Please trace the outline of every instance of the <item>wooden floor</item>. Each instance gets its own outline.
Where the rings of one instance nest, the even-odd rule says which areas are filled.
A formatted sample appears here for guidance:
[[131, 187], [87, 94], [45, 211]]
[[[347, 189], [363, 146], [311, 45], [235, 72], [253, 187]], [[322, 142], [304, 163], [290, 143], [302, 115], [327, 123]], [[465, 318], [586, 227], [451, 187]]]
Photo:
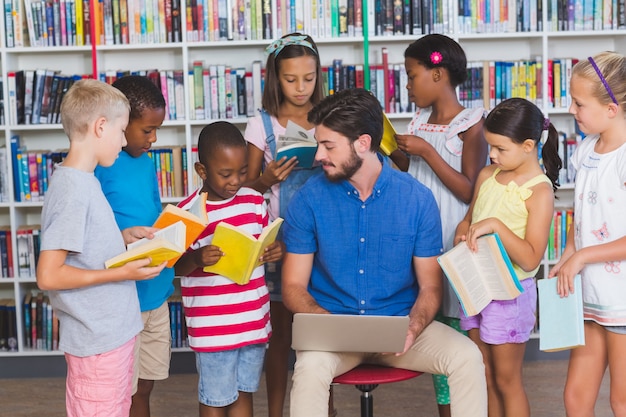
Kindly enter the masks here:
[[[36, 379], [0, 379], [0, 417], [64, 417], [64, 378], [38, 378]], [[416, 379], [399, 383], [379, 386], [374, 392], [375, 415], [380, 416], [407, 417], [437, 417], [431, 378], [427, 374]], [[525, 384], [531, 405], [532, 415], [539, 417], [555, 417], [564, 416], [562, 401], [562, 390], [566, 376], [567, 361], [560, 360], [552, 361], [527, 361], [524, 372]], [[168, 380], [157, 382], [152, 401], [152, 417], [194, 417], [198, 415], [197, 396], [197, 376], [193, 374], [173, 374]], [[359, 393], [353, 386], [335, 386], [335, 405], [338, 410], [338, 417], [359, 416]], [[611, 417], [608, 397], [608, 374], [604, 381], [596, 409], [596, 417]], [[263, 383], [260, 390], [254, 397], [255, 416], [266, 416], [265, 387]]]

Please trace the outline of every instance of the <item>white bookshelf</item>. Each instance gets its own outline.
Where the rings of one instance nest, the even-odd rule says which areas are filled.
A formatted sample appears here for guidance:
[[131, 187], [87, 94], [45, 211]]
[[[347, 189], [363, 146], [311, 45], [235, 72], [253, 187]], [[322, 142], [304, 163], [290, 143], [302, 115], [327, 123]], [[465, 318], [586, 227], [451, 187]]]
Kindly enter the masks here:
[[[469, 61], [490, 60], [512, 60], [541, 58], [543, 65], [543, 92], [547, 91], [547, 59], [570, 57], [582, 59], [604, 50], [626, 51], [626, 31], [548, 32], [457, 34], [453, 22], [452, 32], [447, 34], [458, 41], [465, 50]], [[190, 70], [194, 61], [201, 60], [206, 64], [224, 64], [249, 68], [254, 60], [266, 61], [264, 50], [270, 40], [207, 42], [188, 42], [183, 35], [183, 41], [175, 44], [103, 45], [96, 48], [98, 71], [111, 70], [177, 69]], [[11, 71], [42, 68], [58, 70], [65, 74], [92, 73], [92, 50], [91, 46], [69, 47], [29, 47], [7, 48], [4, 39], [4, 19], [0, 19], [0, 76], [3, 82], [5, 117], [8, 123], [8, 103], [7, 74]], [[389, 54], [389, 63], [402, 63], [404, 49], [418, 36], [397, 36], [352, 37], [338, 38], [317, 38], [322, 65], [329, 66], [335, 58], [341, 58], [344, 64], [364, 64], [364, 44], [369, 43], [368, 55], [370, 64], [380, 64], [380, 48], [387, 47]], [[0, 143], [8, 148], [10, 136], [18, 133], [27, 150], [67, 148], [68, 143], [60, 125], [5, 125], [0, 126]], [[26, 292], [36, 290], [36, 277], [0, 278], [0, 298], [15, 299], [19, 352], [0, 352], [0, 357], [59, 355], [61, 353], [24, 349], [22, 300]], [[184, 120], [166, 121], [158, 133], [157, 146], [183, 146], [190, 151], [200, 131], [210, 120], [193, 120], [188, 117]], [[41, 202], [16, 202], [12, 199], [9, 203], [0, 203], [0, 225], [8, 225], [14, 231], [21, 225], [40, 223]], [[573, 132], [573, 120], [566, 110], [544, 107], [543, 111], [559, 129], [569, 133]], [[405, 132], [411, 114], [390, 114], [398, 132]], [[573, 200], [572, 187], [564, 186], [558, 193], [561, 198], [556, 204]], [[191, 152], [187, 152], [188, 178], [194, 176]], [[229, 120], [244, 130], [247, 118], [238, 118]], [[545, 260], [542, 264], [544, 276], [553, 262]], [[6, 155], [9, 177], [11, 172], [11, 155]], [[190, 114], [189, 100], [185, 100], [186, 116]], [[185, 77], [185, 93], [188, 98], [190, 88]], [[177, 199], [164, 199], [164, 203], [177, 201]], [[17, 265], [15, 250], [12, 264]], [[543, 0], [544, 10], [547, 10], [547, 0]], [[13, 232], [12, 243], [16, 248], [15, 236]], [[9, 180], [12, 198], [13, 182]], [[370, 20], [374, 16], [370, 5]], [[193, 186], [190, 180], [189, 193]], [[185, 17], [182, 12], [183, 26]]]

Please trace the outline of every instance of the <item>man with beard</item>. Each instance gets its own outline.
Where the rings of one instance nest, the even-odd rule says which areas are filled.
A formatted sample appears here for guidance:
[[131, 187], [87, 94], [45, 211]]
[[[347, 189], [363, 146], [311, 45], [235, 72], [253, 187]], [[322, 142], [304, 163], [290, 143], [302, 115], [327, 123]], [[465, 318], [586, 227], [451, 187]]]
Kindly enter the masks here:
[[383, 131], [382, 111], [376, 98], [365, 89], [343, 90], [326, 98], [309, 112], [308, 120], [316, 126], [317, 153], [316, 160], [322, 165], [324, 173], [311, 178], [294, 196], [288, 208], [283, 229], [287, 250], [283, 267], [283, 301], [293, 313], [301, 313], [409, 316], [410, 322], [403, 353], [397, 355], [347, 352], [298, 351], [294, 370], [290, 404], [292, 417], [326, 417], [329, 387], [333, 378], [365, 362], [449, 376], [452, 416], [482, 417], [487, 415], [487, 397], [483, 362], [479, 350], [469, 339], [433, 319], [440, 305], [442, 293], [442, 274], [436, 259], [442, 249], [441, 228], [437, 205], [430, 191], [410, 175], [395, 170], [377, 154]]

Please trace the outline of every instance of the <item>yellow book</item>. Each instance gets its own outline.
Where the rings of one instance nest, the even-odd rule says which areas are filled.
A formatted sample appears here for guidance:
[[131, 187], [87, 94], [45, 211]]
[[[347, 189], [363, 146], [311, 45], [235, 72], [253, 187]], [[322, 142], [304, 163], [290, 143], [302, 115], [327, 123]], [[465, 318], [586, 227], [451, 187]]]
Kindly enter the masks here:
[[259, 259], [265, 249], [276, 240], [277, 235], [283, 220], [282, 218], [276, 218], [271, 224], [264, 228], [258, 239], [239, 228], [223, 222], [219, 223], [216, 227], [213, 239], [211, 244], [220, 248], [224, 255], [216, 264], [204, 267], [204, 271], [221, 275], [230, 279], [239, 285], [244, 285], [248, 283], [255, 268], [260, 265]]
[[106, 269], [122, 266], [131, 261], [146, 258], [151, 258], [151, 263], [147, 266], [155, 266], [159, 265], [163, 262], [178, 258], [185, 252], [186, 248], [184, 247], [185, 241], [186, 226], [181, 220], [171, 225], [156, 232], [152, 239], [143, 238], [128, 245], [125, 252], [110, 259], [105, 262]]
[[395, 138], [396, 132], [392, 124], [384, 112], [383, 115], [383, 121], [384, 129], [382, 139], [381, 138], [380, 150], [388, 156], [393, 152], [398, 149], [396, 140]]
[[[202, 197], [198, 199], [197, 210], [189, 210], [184, 210], [174, 205], [170, 204], [166, 206], [153, 225], [153, 227], [163, 229], [181, 220], [186, 226], [186, 232], [184, 244], [185, 251], [198, 237], [205, 229], [208, 223], [206, 211], [206, 193], [202, 193]], [[168, 263], [168, 267], [173, 266], [178, 258], [172, 260]]]
[[76, 46], [82, 46], [85, 44], [84, 39], [84, 34], [83, 21], [84, 17], [83, 8], [83, 4], [82, 0], [74, 1], [75, 13], [75, 17], [74, 15], [75, 20], [76, 42]]

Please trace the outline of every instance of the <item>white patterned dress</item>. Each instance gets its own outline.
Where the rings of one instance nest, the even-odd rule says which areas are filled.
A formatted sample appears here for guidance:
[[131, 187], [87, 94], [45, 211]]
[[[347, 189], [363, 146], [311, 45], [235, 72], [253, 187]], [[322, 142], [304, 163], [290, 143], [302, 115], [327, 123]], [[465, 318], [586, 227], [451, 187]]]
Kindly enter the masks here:
[[[464, 109], [453, 119], [449, 125], [438, 125], [427, 123], [431, 113], [431, 108], [419, 108], [408, 126], [408, 133], [422, 138], [432, 145], [441, 157], [454, 169], [461, 173], [463, 142], [458, 134], [465, 132], [481, 120], [485, 112], [483, 108]], [[442, 235], [444, 252], [452, 248], [456, 228], [467, 212], [468, 205], [456, 197], [442, 182], [426, 162], [420, 156], [410, 156], [410, 161], [408, 172], [431, 190], [439, 207], [442, 226]], [[444, 279], [444, 293], [442, 307], [443, 316], [458, 318], [460, 313], [458, 300], [448, 281]]]
[[[599, 136], [590, 136], [581, 142], [571, 159], [572, 164], [576, 170], [574, 211], [575, 241], [576, 250], [582, 248], [614, 241], [626, 236], [626, 222], [624, 218], [624, 211], [626, 207], [626, 144], [611, 152], [598, 154], [594, 149]], [[604, 326], [626, 326], [626, 260], [617, 261], [588, 264], [581, 271], [584, 308], [584, 316], [586, 320], [593, 320]]]

